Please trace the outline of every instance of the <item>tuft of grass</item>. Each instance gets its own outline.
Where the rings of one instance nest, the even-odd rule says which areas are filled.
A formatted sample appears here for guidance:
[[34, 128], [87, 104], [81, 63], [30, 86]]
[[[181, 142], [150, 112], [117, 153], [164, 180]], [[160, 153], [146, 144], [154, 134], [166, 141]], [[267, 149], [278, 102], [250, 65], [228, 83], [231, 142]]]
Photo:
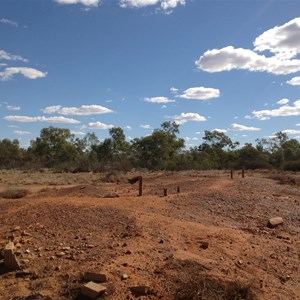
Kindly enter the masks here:
[[210, 277], [206, 275], [200, 274], [195, 274], [191, 276], [190, 275], [188, 281], [181, 282], [180, 288], [178, 288], [174, 296], [174, 300], [239, 300], [253, 300], [255, 299], [252, 293], [250, 285], [244, 285], [237, 281], [231, 282], [224, 282], [216, 278]]
[[30, 191], [26, 189], [20, 188], [9, 188], [1, 192], [0, 193], [0, 198], [13, 199], [17, 199], [22, 198], [30, 194]]
[[[253, 285], [235, 280], [231, 281], [208, 274], [210, 267], [205, 265], [203, 265], [191, 260], [174, 260], [174, 259], [165, 265], [165, 276], [170, 278], [170, 283], [172, 283], [174, 291], [172, 300], [253, 300], [257, 299], [253, 292]], [[167, 276], [171, 274], [171, 277]]]

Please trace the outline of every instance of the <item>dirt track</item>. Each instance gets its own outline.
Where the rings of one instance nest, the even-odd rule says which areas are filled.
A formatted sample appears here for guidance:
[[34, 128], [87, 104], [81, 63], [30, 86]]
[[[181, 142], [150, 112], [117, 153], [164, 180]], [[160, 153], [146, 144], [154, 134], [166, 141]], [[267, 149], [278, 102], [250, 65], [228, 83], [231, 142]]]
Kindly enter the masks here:
[[[18, 256], [28, 273], [9, 272], [0, 266], [0, 299], [55, 299], [80, 299], [79, 288], [82, 284], [82, 274], [86, 271], [101, 271], [108, 276], [106, 299], [135, 299], [128, 287], [136, 285], [145, 285], [151, 288], [151, 293], [138, 299], [192, 299], [179, 296], [195, 278], [216, 290], [219, 282], [225, 287], [233, 283], [249, 286], [256, 299], [300, 299], [300, 274], [299, 270], [300, 250], [300, 190], [299, 179], [294, 175], [297, 184], [279, 184], [278, 180], [270, 179], [268, 174], [247, 174], [244, 180], [237, 173], [232, 181], [227, 173], [208, 173], [184, 172], [180, 173], [154, 173], [144, 174], [144, 197], [137, 197], [138, 184], [118, 183], [103, 183], [100, 175], [90, 174], [47, 175], [43, 174], [1, 174], [0, 191], [12, 184], [30, 189], [33, 193], [22, 199], [0, 199], [0, 247], [12, 239], [18, 247]], [[274, 229], [266, 227], [269, 217], [282, 216], [285, 224]], [[208, 297], [209, 290], [206, 295], [194, 299], [229, 299]], [[168, 197], [163, 197], [163, 188], [168, 188]], [[208, 242], [208, 249], [201, 248], [203, 242]], [[129, 278], [121, 281], [122, 274], [127, 274]], [[178, 185], [182, 191], [177, 194]]]

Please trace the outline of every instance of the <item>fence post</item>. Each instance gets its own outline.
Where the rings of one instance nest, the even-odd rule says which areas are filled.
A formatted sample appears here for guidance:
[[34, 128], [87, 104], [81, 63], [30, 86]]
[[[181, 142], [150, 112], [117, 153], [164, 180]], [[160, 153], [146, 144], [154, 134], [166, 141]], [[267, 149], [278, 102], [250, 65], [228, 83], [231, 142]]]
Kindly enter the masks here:
[[143, 180], [142, 176], [139, 176], [139, 196], [142, 196], [143, 194]]
[[233, 179], [233, 170], [231, 168], [231, 179]]
[[167, 188], [164, 188], [164, 197], [168, 196], [167, 195]]

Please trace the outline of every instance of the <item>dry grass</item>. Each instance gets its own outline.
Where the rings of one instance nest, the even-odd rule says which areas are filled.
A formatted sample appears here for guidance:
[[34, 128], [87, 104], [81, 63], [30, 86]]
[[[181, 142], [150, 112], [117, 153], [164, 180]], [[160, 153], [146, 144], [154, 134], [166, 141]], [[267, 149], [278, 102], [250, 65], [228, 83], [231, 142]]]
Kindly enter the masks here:
[[175, 271], [175, 278], [173, 273], [172, 280], [177, 288], [173, 297], [174, 300], [255, 300], [256, 298], [252, 292], [252, 288], [250, 284], [244, 284], [238, 281], [233, 281], [233, 282], [214, 277], [208, 274], [210, 267], [196, 263], [198, 262], [188, 260], [174, 260], [166, 267], [170, 270]]
[[0, 198], [13, 199], [17, 199], [22, 198], [30, 194], [30, 191], [26, 189], [20, 188], [9, 188], [1, 192], [0, 193]]

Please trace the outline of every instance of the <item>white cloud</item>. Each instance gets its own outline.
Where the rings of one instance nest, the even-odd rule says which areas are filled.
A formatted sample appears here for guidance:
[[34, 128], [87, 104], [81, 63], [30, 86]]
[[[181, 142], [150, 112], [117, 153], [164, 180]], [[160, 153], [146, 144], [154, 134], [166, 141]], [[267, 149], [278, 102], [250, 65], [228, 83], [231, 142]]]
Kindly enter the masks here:
[[121, 0], [120, 2], [120, 6], [124, 8], [129, 7], [144, 7], [152, 5], [154, 5], [158, 4], [160, 0]]
[[289, 103], [289, 99], [284, 98], [280, 100], [276, 103], [280, 105], [284, 105], [288, 103]]
[[26, 123], [35, 122], [41, 122], [56, 123], [75, 124], [80, 123], [80, 121], [74, 119], [62, 117], [62, 116], [49, 117], [41, 116], [34, 117], [24, 116], [19, 116], [14, 115], [10, 116], [6, 116], [3, 118], [7, 121], [22, 122]]
[[145, 103], [146, 102], [153, 103], [168, 103], [175, 102], [175, 100], [168, 99], [167, 97], [155, 97], [149, 98], [148, 97], [144, 98]]
[[200, 139], [196, 137], [185, 137], [184, 139], [189, 142], [190, 141], [197, 141]]
[[255, 51], [261, 52], [264, 51], [269, 51], [279, 57], [283, 59], [289, 59], [295, 57], [300, 51], [300, 18], [296, 18], [280, 26], [276, 26], [273, 28], [266, 31], [254, 40]]
[[132, 130], [132, 127], [128, 125], [127, 125], [123, 128], [127, 130]]
[[300, 123], [297, 123], [296, 126], [300, 126]]
[[102, 129], [104, 130], [113, 128], [115, 126], [108, 124], [102, 123], [98, 121], [97, 122], [93, 122], [88, 124], [89, 129], [90, 128], [97, 129]]
[[60, 4], [66, 5], [69, 4], [81, 4], [87, 6], [92, 6], [97, 7], [101, 2], [101, 0], [53, 0], [56, 2]]
[[34, 69], [35, 68], [21, 67], [8, 67], [3, 70], [5, 71], [0, 72], [0, 80], [4, 81], [7, 80], [12, 79], [13, 76], [17, 74], [21, 74], [25, 77], [29, 79], [34, 79], [46, 77], [47, 73], [48, 72], [44, 72]]
[[27, 131], [15, 130], [14, 133], [18, 135], [28, 135], [33, 134], [31, 132]]
[[300, 134], [300, 130], [283, 130], [282, 132], [287, 134], [294, 135]]
[[254, 118], [249, 115], [247, 115], [243, 118], [248, 119], [252, 119]]
[[0, 50], [0, 59], [3, 60], [17, 61], [28, 62], [28, 60], [19, 55], [14, 55], [7, 52], [3, 50]]
[[[254, 44], [254, 49], [235, 48], [232, 46], [225, 47], [221, 49], [215, 49], [206, 51], [195, 63], [199, 69], [209, 72], [214, 72], [229, 71], [235, 69], [243, 69], [251, 71], [258, 71], [284, 75], [294, 73], [300, 71], [300, 60], [295, 58], [300, 52], [300, 18], [296, 18], [281, 26], [277, 26], [265, 32], [255, 39]], [[256, 52], [270, 51], [273, 56], [265, 56]]]
[[207, 100], [212, 98], [216, 98], [220, 96], [220, 92], [218, 89], [202, 87], [192, 87], [194, 88], [190, 88], [184, 91], [183, 94], [176, 96], [181, 98], [188, 99], [203, 100]]
[[152, 129], [152, 127], [151, 126], [146, 124], [146, 125], [141, 124], [140, 127], [144, 129]]
[[175, 122], [178, 124], [185, 124], [185, 123], [190, 121], [203, 122], [207, 120], [204, 116], [202, 116], [197, 113], [181, 113], [179, 116], [177, 115], [171, 118], [175, 119]]
[[86, 133], [81, 131], [71, 131], [71, 134], [76, 135], [82, 135], [80, 136], [86, 135]]
[[242, 125], [234, 123], [234, 124], [231, 125], [229, 129], [229, 130], [234, 131], [259, 131], [262, 129], [254, 127], [249, 127]]
[[249, 49], [236, 48], [229, 46], [221, 49], [215, 49], [206, 51], [200, 58], [196, 63], [197, 67], [201, 70], [213, 73], [214, 72], [229, 71], [235, 69], [243, 69], [256, 72], [266, 72], [276, 74], [280, 74], [284, 75], [300, 71], [300, 60], [293, 59], [289, 60], [282, 60], [275, 56], [271, 57], [265, 57], [264, 55], [260, 55]]
[[8, 105], [5, 107], [9, 110], [14, 111], [19, 111], [21, 108], [18, 106], [14, 106]]
[[271, 117], [275, 117], [294, 116], [299, 116], [300, 114], [300, 100], [296, 100], [298, 101], [295, 101], [293, 106], [289, 105], [285, 105], [273, 110], [268, 110], [254, 111], [252, 112], [255, 118], [259, 119], [260, 120], [267, 120], [271, 118]]
[[287, 81], [287, 83], [294, 86], [299, 85], [300, 85], [300, 76], [296, 77], [293, 77], [291, 80]]
[[227, 130], [225, 129], [221, 129], [215, 128], [217, 129], [213, 129], [212, 131], [216, 131], [222, 133], [227, 133]]
[[0, 23], [6, 24], [17, 27], [19, 26], [18, 23], [12, 20], [4, 18], [1, 18], [0, 21]]
[[177, 88], [173, 87], [172, 88], [171, 86], [170, 91], [172, 94], [177, 94], [179, 90]]
[[63, 115], [73, 115], [84, 116], [98, 114], [104, 114], [113, 112], [113, 111], [105, 107], [98, 105], [83, 105], [79, 107], [62, 107], [61, 105], [58, 105], [54, 106], [50, 106], [43, 109], [42, 112], [45, 113], [49, 114], [56, 113]]
[[120, 6], [124, 8], [130, 7], [135, 8], [139, 8], [149, 6], [160, 5], [160, 8], [165, 11], [168, 12], [170, 12], [179, 5], [184, 5], [186, 4], [186, 0], [120, 0]]

